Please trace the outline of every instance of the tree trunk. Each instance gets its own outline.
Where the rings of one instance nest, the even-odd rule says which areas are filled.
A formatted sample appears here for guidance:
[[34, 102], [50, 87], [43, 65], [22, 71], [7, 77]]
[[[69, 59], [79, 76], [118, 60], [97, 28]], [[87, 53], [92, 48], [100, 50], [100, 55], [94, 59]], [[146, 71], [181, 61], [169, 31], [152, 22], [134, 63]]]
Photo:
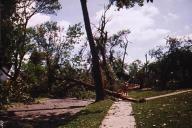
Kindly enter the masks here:
[[110, 66], [107, 61], [106, 56], [105, 57], [106, 53], [104, 51], [105, 47], [102, 51], [101, 49], [101, 53], [103, 60], [103, 69], [105, 73], [107, 80], [109, 84], [109, 89], [112, 90], [113, 90], [113, 86], [115, 83], [115, 74], [114, 74], [109, 66]]
[[[68, 84], [70, 85], [66, 87], [69, 88], [71, 88], [75, 86], [79, 86], [83, 85], [87, 90], [89, 90], [93, 91], [95, 89], [94, 85], [87, 83], [84, 82], [80, 80], [70, 78], [64, 77], [56, 77], [55, 79], [63, 81], [64, 80], [70, 83], [71, 82], [74, 84]], [[143, 102], [146, 100], [144, 99], [135, 99], [130, 97], [124, 96], [124, 95], [117, 92], [106, 89], [102, 90], [108, 95], [114, 97], [114, 98], [118, 98], [119, 100], [119, 98], [123, 100], [134, 102]]]
[[80, 0], [82, 8], [83, 15], [84, 19], [85, 27], [87, 35], [89, 42], [91, 52], [92, 56], [92, 66], [93, 64], [92, 71], [92, 75], [94, 80], [96, 96], [96, 101], [99, 101], [104, 99], [104, 89], [103, 80], [100, 67], [99, 60], [98, 52], [95, 45], [93, 37], [91, 28], [90, 23], [89, 16], [87, 8], [87, 0]]

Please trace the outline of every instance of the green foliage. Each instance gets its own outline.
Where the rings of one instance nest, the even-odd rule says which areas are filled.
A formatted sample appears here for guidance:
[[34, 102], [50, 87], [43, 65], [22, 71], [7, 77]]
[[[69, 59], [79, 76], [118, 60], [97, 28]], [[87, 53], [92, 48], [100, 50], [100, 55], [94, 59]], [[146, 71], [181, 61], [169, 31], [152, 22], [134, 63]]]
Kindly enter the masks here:
[[33, 101], [33, 97], [32, 99], [29, 93], [27, 93], [27, 90], [29, 90], [29, 86], [25, 84], [22, 83], [24, 82], [17, 81], [18, 82], [16, 87], [15, 84], [15, 83], [10, 82], [6, 82], [2, 85], [0, 87], [0, 92], [1, 90], [0, 96], [1, 102], [0, 100], [0, 105], [3, 104], [8, 104], [12, 102], [19, 102], [28, 103]]
[[47, 86], [46, 85], [46, 77], [45, 79], [46, 68], [43, 66], [39, 64], [35, 64], [31, 62], [26, 63], [28, 64], [23, 64], [22, 71], [23, 69], [23, 83], [29, 86], [28, 90], [26, 90], [28, 94], [29, 94], [33, 97], [37, 97], [41, 95], [42, 94], [48, 93], [46, 91]]
[[1, 83], [0, 86], [0, 108], [5, 104], [9, 103], [9, 89], [6, 85], [5, 87], [5, 83]]
[[39, 13], [52, 14], [56, 13], [56, 11], [61, 9], [61, 6], [58, 0], [32, 0], [36, 2], [37, 13]]
[[[109, 0], [112, 5], [115, 1], [116, 6], [119, 8], [119, 9], [124, 7], [129, 8], [134, 7], [136, 3], [137, 4], [140, 6], [143, 6], [144, 4], [144, 0]], [[153, 2], [153, 0], [147, 0], [147, 4], [149, 2]]]
[[[8, 71], [12, 67], [10, 79], [4, 86], [1, 86], [4, 94], [6, 95], [2, 94], [6, 102], [10, 102], [17, 101], [22, 102], [31, 101], [30, 95], [32, 90], [38, 83], [38, 79], [42, 77], [37, 78], [39, 73], [41, 72], [40, 66], [34, 65], [30, 63], [27, 67], [23, 63], [25, 55], [30, 53], [34, 49], [34, 45], [32, 42], [32, 37], [34, 36], [34, 32], [31, 28], [27, 28], [27, 25], [30, 18], [37, 13], [42, 13], [51, 14], [56, 12], [54, 11], [60, 9], [60, 5], [58, 0], [26, 0], [17, 1], [15, 0], [11, 0], [9, 1], [3, 1], [3, 19], [1, 19], [2, 27], [3, 39], [0, 45], [1, 56], [0, 59], [1, 65], [0, 63], [0, 68], [6, 67]], [[21, 68], [28, 72], [30, 77], [29, 78], [26, 74]]]
[[157, 61], [153, 63], [149, 64], [148, 69], [149, 69], [148, 73], [151, 80], [154, 80], [153, 83], [155, 86], [155, 87], [163, 89], [167, 88], [171, 88], [186, 87], [190, 87], [192, 75], [192, 69], [190, 65], [192, 65], [192, 61], [191, 60], [192, 56], [191, 45], [191, 40], [185, 40], [172, 38], [168, 38], [167, 41], [167, 46], [159, 48], [156, 50], [151, 50], [150, 53], [151, 56], [156, 58]]
[[142, 66], [142, 62], [140, 60], [137, 60], [133, 61], [130, 65], [129, 63], [128, 69], [129, 67], [129, 75], [133, 77], [136, 76], [136, 75], [141, 68]]
[[144, 0], [109, 0], [112, 2], [116, 1], [115, 2], [116, 6], [119, 8], [124, 8], [122, 7], [130, 8], [135, 6], [135, 4], [138, 4], [139, 6], [143, 6]]
[[66, 91], [68, 92], [67, 95], [67, 96], [72, 97], [74, 97], [78, 99], [95, 99], [95, 95], [94, 92], [85, 90], [86, 89], [78, 87], [74, 87]]
[[[43, 24], [38, 26], [33, 29], [33, 34], [32, 38], [35, 43], [35, 47], [31, 53], [29, 60], [26, 64], [23, 64], [22, 73], [29, 74], [23, 78], [27, 81], [23, 81], [31, 87], [29, 93], [34, 97], [43, 96], [41, 95], [54, 97], [75, 96], [80, 98], [83, 97], [87, 97], [89, 93], [78, 91], [72, 95], [69, 94], [68, 86], [71, 86], [72, 83], [70, 81], [60, 80], [56, 79], [59, 77], [69, 78], [74, 79], [72, 78], [82, 79], [85, 72], [82, 68], [82, 63], [83, 61], [82, 54], [73, 57], [72, 54], [75, 44], [77, 44], [81, 37], [83, 33], [81, 31], [81, 25], [77, 24], [73, 26], [69, 26], [68, 30], [67, 30], [65, 35], [64, 29], [59, 27], [56, 22], [47, 22]], [[76, 91], [70, 90], [74, 93]], [[90, 78], [87, 75], [86, 78]]]
[[79, 23], [72, 26], [69, 26], [67, 33], [66, 32], [67, 38], [69, 38], [74, 39], [82, 36], [83, 35], [82, 28], [82, 27], [81, 23]]
[[[122, 66], [122, 60], [120, 59], [116, 59], [118, 60], [114, 60], [113, 63], [113, 68], [116, 74], [120, 74], [122, 71], [123, 70], [121, 64]], [[119, 77], [120, 79], [120, 76]]]
[[154, 100], [150, 101], [145, 102], [147, 103], [133, 104], [133, 108], [135, 116], [136, 122], [138, 128], [152, 128], [157, 127], [157, 128], [161, 127], [172, 128], [191, 128], [192, 126], [191, 121], [192, 123], [192, 113], [191, 109], [192, 103], [192, 93], [190, 92], [181, 94], [173, 96], [172, 96], [168, 98], [167, 97]]
[[124, 80], [126, 81], [131, 77], [125, 72], [127, 69], [127, 65], [125, 64], [123, 69], [122, 70], [122, 65], [123, 63], [121, 59], [119, 57], [118, 59], [114, 59], [112, 64], [113, 68], [114, 71], [117, 76], [120, 80]]
[[113, 102], [110, 100], [106, 100], [98, 102], [97, 102], [89, 105], [85, 110], [83, 110], [76, 115], [75, 116], [73, 119], [68, 122], [66, 122], [66, 124], [62, 126], [59, 126], [59, 128], [97, 128], [99, 127], [101, 123], [108, 111], [108, 110], [112, 104]]
[[1, 64], [0, 66], [3, 66], [8, 67], [8, 71], [13, 64], [16, 73], [15, 74], [14, 78], [15, 80], [17, 76], [18, 78], [19, 71], [21, 66], [20, 65], [23, 59], [23, 57], [26, 53], [28, 48], [28, 44], [29, 44], [31, 38], [28, 38], [29, 32], [27, 28], [27, 25], [30, 18], [37, 13], [43, 13], [50, 14], [55, 13], [55, 11], [61, 8], [60, 4], [59, 4], [58, 0], [23, 0], [19, 1], [15, 0], [11, 0], [7, 1], [2, 1], [2, 7], [3, 13], [1, 21], [2, 37], [2, 43], [0, 44], [1, 58], [0, 56], [1, 62], [0, 60]]

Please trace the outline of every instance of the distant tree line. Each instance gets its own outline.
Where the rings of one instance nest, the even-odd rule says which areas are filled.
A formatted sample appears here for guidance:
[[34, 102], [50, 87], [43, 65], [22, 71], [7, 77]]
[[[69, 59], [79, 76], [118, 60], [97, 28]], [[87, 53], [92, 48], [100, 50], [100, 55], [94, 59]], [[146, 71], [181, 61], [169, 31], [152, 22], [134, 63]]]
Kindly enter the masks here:
[[132, 69], [129, 69], [130, 73], [129, 75], [135, 78], [131, 81], [133, 81], [138, 83], [142, 85], [142, 87], [151, 87], [157, 89], [175, 89], [182, 88], [191, 87], [192, 81], [192, 51], [192, 41], [189, 37], [189, 39], [181, 39], [170, 37], [169, 36], [166, 40], [166, 46], [159, 46], [149, 51], [149, 55], [153, 58], [155, 58], [155, 61], [150, 63], [146, 62], [145, 64], [141, 64], [140, 62], [136, 63], [134, 62], [128, 66]]

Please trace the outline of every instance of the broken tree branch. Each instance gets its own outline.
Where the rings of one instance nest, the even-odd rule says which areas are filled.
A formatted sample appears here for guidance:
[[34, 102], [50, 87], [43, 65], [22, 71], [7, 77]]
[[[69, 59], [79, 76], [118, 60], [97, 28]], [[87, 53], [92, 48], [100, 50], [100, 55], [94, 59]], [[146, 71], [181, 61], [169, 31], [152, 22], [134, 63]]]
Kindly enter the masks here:
[[[104, 89], [105, 94], [113, 97], [128, 101], [135, 102], [143, 102], [142, 98], [141, 100], [139, 100], [125, 96], [121, 94], [114, 91], [108, 90], [109, 89]], [[91, 84], [83, 82], [83, 81], [70, 78], [66, 77], [58, 78], [58, 77], [55, 79], [60, 80], [66, 80], [67, 81], [76, 83], [77, 87], [78, 85], [82, 85], [87, 89], [93, 91], [95, 90], [95, 86]], [[73, 85], [74, 87], [74, 84]]]

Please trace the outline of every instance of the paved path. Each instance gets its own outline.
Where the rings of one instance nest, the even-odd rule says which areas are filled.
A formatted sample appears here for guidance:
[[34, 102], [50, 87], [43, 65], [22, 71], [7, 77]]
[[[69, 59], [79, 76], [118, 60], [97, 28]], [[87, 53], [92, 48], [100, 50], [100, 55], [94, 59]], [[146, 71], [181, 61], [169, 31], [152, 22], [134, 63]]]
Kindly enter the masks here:
[[[68, 98], [64, 99], [49, 99], [41, 100], [40, 103], [36, 104], [27, 105], [19, 104], [13, 105], [13, 106], [9, 108], [7, 113], [3, 114], [0, 113], [0, 125], [3, 120], [5, 127], [10, 128], [21, 128], [25, 127], [36, 128], [55, 128], [63, 124], [75, 114], [80, 111], [86, 106], [91, 103], [95, 101], [91, 100], [79, 100], [75, 98]], [[1, 124], [0, 126], [0, 128], [1, 128]]]
[[47, 117], [55, 115], [55, 116], [58, 115], [66, 113], [70, 113], [72, 115], [76, 114], [78, 112], [84, 108], [84, 107], [93, 102], [92, 100], [79, 100], [75, 98], [67, 98], [63, 99], [47, 99], [37, 104], [25, 105], [13, 106], [7, 110], [9, 111], [7, 112], [12, 112], [14, 115], [15, 116], [19, 117], [23, 119], [32, 119], [37, 118], [41, 116], [47, 116]]
[[157, 96], [146, 98], [145, 99], [145, 100], [149, 101], [147, 100], [151, 100], [159, 98], [171, 96], [183, 93], [190, 92], [192, 91], [191, 88], [190, 90], [186, 90], [175, 92], [170, 93], [158, 96]]
[[131, 103], [130, 102], [120, 101], [116, 101], [118, 102], [114, 102], [114, 104], [113, 104], [108, 112], [107, 116], [104, 119], [100, 127], [101, 128], [135, 128], [136, 125], [134, 116], [133, 116]]

